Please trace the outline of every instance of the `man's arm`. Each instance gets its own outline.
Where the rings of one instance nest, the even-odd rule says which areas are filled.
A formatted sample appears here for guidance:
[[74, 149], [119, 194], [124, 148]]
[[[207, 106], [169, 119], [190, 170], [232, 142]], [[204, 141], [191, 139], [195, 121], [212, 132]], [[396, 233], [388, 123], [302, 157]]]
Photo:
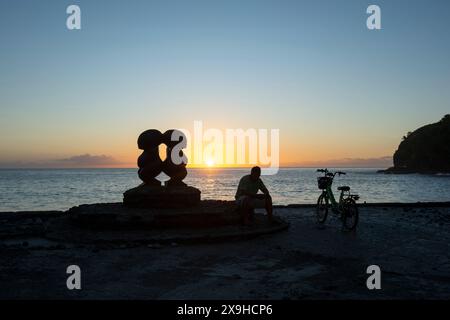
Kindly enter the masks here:
[[260, 178], [260, 185], [259, 189], [267, 196], [270, 196], [270, 194], [268, 190]]
[[250, 193], [246, 190], [242, 188], [238, 188], [238, 190], [241, 192], [239, 193], [246, 196], [255, 197], [255, 194]]
[[259, 189], [264, 194], [260, 194], [259, 197], [261, 199], [270, 199], [271, 201], [272, 197], [270, 195], [269, 191], [264, 184], [260, 178], [259, 183], [260, 184]]

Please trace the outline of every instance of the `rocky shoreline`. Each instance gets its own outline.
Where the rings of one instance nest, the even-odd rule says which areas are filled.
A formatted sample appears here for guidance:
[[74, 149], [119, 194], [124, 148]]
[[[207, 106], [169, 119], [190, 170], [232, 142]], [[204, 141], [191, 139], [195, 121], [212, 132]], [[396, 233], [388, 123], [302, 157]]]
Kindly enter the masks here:
[[378, 170], [377, 173], [392, 174], [420, 174], [433, 175], [446, 174], [450, 174], [450, 172], [446, 171], [438, 170], [421, 170], [406, 168], [400, 168], [393, 167], [386, 169], [382, 170]]

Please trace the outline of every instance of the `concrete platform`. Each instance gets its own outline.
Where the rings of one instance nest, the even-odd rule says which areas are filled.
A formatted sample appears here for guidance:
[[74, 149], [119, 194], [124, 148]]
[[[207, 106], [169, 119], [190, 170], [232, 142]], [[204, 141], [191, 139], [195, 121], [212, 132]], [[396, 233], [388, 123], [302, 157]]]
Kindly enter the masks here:
[[267, 217], [261, 214], [255, 214], [254, 223], [250, 226], [243, 226], [239, 224], [217, 226], [206, 228], [152, 228], [148, 229], [144, 228], [118, 229], [94, 229], [73, 225], [67, 217], [62, 217], [54, 220], [50, 223], [45, 236], [46, 240], [69, 243], [95, 244], [119, 244], [127, 246], [136, 246], [154, 244], [175, 244], [198, 243], [209, 243], [223, 241], [232, 241], [250, 239], [262, 235], [278, 232], [288, 228], [288, 224], [279, 218], [275, 218], [273, 222], [269, 223]]
[[205, 243], [248, 239], [261, 235], [274, 233], [287, 229], [289, 225], [278, 217], [270, 223], [265, 215], [256, 213], [253, 225], [245, 227], [241, 225], [240, 216], [233, 201], [205, 200], [196, 206], [188, 208], [132, 208], [125, 206], [121, 203], [110, 203], [83, 205], [74, 207], [65, 212], [4, 213], [0, 214], [5, 227], [0, 229], [0, 239], [29, 238], [37, 237], [43, 240], [65, 245], [74, 244], [96, 245], [101, 244], [109, 244], [130, 246], [154, 244], [191, 243]]
[[217, 226], [239, 224], [240, 220], [236, 205], [233, 201], [203, 200], [196, 206], [177, 208], [149, 208], [129, 207], [121, 203], [111, 203], [82, 205], [71, 208], [68, 212], [68, 216], [73, 223], [82, 227], [97, 229], [135, 229], [182, 228], [207, 228]]

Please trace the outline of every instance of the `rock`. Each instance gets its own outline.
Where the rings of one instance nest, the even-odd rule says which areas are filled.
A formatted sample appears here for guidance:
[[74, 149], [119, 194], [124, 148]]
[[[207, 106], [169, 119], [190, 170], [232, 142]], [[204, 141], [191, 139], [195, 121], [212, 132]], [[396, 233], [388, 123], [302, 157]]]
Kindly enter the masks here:
[[196, 188], [189, 186], [173, 186], [169, 187], [161, 186], [155, 186], [143, 184], [132, 189], [127, 190], [124, 194], [123, 202], [125, 206], [133, 207], [152, 208], [165, 208], [188, 207], [197, 205], [200, 201], [200, 196], [201, 192]]
[[155, 129], [151, 129], [143, 132], [138, 138], [137, 144], [139, 149], [144, 150], [142, 154], [139, 157], [137, 162], [139, 169], [138, 174], [139, 178], [147, 184], [152, 185], [162, 185], [159, 181], [154, 178], [163, 170], [163, 163], [159, 156], [159, 146], [162, 142], [163, 136], [161, 132]]
[[407, 134], [399, 146], [393, 157], [394, 166], [381, 172], [399, 174], [420, 173], [430, 174], [439, 173], [450, 173], [450, 113], [442, 118], [442, 120], [436, 123], [427, 125]]
[[[186, 142], [186, 138], [184, 134], [180, 131], [174, 130], [167, 130], [163, 135], [163, 143], [167, 146], [166, 151], [166, 158], [163, 164], [163, 172], [168, 175], [170, 179], [167, 183], [168, 186], [179, 186], [186, 185], [181, 181], [187, 176], [186, 163], [182, 162], [178, 164], [174, 163], [172, 158], [172, 154], [175, 148], [182, 142]], [[181, 160], [181, 158], [185, 157], [182, 149], [178, 149], [178, 156]]]
[[[189, 187], [181, 181], [186, 177], [187, 173], [186, 167], [187, 161], [182, 149], [186, 146], [186, 137], [180, 130], [167, 130], [163, 135], [159, 130], [151, 129], [143, 132], [138, 138], [137, 144], [139, 149], [144, 150], [138, 159], [137, 163], [139, 168], [138, 172], [138, 176], [144, 183], [137, 187], [129, 190], [124, 193], [124, 204], [128, 206], [156, 208], [184, 207], [196, 205], [200, 202], [200, 190], [193, 187]], [[170, 178], [164, 187], [156, 178], [160, 173], [164, 173]], [[159, 153], [159, 146], [162, 144], [166, 145], [166, 155], [164, 160], [161, 159]]]
[[[181, 147], [186, 141], [186, 137], [181, 131], [175, 130], [167, 130], [163, 135], [160, 131], [153, 129], [142, 132], [138, 139], [138, 148], [145, 151], [139, 156], [137, 163], [139, 168], [138, 173], [139, 178], [147, 185], [160, 186], [161, 184], [156, 178], [162, 171], [170, 177], [170, 179], [166, 184], [170, 186], [181, 186], [186, 185], [181, 181], [187, 176], [186, 161], [180, 161], [178, 164], [178, 160], [185, 158]], [[166, 145], [166, 156], [164, 160], [161, 160], [159, 153], [159, 147], [162, 143]], [[173, 151], [179, 157], [174, 164], [172, 157]]]

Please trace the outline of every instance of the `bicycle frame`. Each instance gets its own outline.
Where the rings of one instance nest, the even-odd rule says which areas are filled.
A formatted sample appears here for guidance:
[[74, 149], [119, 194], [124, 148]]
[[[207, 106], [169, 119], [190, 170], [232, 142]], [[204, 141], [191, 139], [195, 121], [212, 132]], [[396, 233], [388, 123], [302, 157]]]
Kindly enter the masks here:
[[330, 173], [326, 168], [325, 171], [325, 176], [327, 176], [331, 179], [331, 183], [323, 191], [324, 194], [325, 192], [325, 196], [330, 202], [332, 210], [337, 213], [340, 213], [343, 201], [345, 191], [341, 190], [341, 192], [339, 196], [339, 201], [336, 201], [336, 199], [332, 190], [332, 187], [336, 174], [346, 174], [341, 172]]
[[332, 188], [332, 183], [329, 187], [328, 185], [327, 188], [323, 191], [326, 195], [327, 199], [330, 201], [331, 206], [334, 211], [340, 211], [342, 201], [344, 194], [344, 193], [342, 190], [339, 197], [339, 202], [337, 202], [333, 193]]
[[326, 221], [329, 210], [334, 214], [339, 216], [343, 223], [343, 226], [348, 230], [354, 230], [358, 222], [359, 216], [356, 202], [359, 198], [359, 195], [355, 194], [351, 194], [349, 186], [342, 186], [337, 189], [340, 191], [339, 199], [337, 200], [333, 193], [332, 186], [336, 175], [345, 175], [346, 173], [341, 171], [333, 172], [328, 171], [328, 169], [317, 169], [317, 172], [323, 172], [325, 177], [318, 177], [317, 181], [319, 189], [323, 190], [317, 201], [317, 211], [316, 211], [318, 222], [323, 223]]

